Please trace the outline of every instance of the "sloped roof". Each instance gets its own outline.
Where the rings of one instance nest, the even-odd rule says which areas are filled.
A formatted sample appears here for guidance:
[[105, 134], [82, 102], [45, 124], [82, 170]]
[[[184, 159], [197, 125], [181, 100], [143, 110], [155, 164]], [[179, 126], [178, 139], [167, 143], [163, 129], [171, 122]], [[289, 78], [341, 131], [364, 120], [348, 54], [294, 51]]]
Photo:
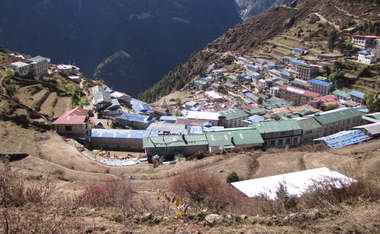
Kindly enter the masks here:
[[55, 121], [54, 120], [53, 125], [80, 125], [85, 123], [88, 116], [88, 115], [87, 111], [79, 107], [75, 108], [66, 112]]
[[338, 122], [344, 120], [351, 119], [360, 116], [362, 116], [364, 113], [352, 108], [342, 108], [340, 109], [339, 109], [322, 113], [319, 114], [314, 117], [321, 125], [324, 125], [333, 123]]
[[143, 139], [145, 135], [145, 131], [143, 130], [131, 130], [113, 129], [92, 129], [91, 132], [91, 138], [106, 138], [125, 139]]
[[321, 126], [318, 121], [317, 121], [313, 118], [301, 118], [303, 119], [298, 119], [297, 121], [299, 125], [305, 133], [305, 131], [308, 131], [313, 130], [321, 128]]
[[261, 134], [273, 133], [277, 132], [281, 132], [294, 131], [301, 130], [301, 128], [297, 122], [298, 121], [292, 120], [282, 120], [278, 121], [272, 120], [274, 121], [270, 121], [258, 123], [253, 125], [253, 127], [256, 127]]
[[198, 134], [196, 135], [192, 135], [172, 136], [168, 136], [148, 137], [144, 138], [143, 142], [144, 148], [161, 148], [180, 147], [197, 146], [204, 145], [208, 145], [208, 142], [205, 134]]
[[237, 128], [235, 129], [226, 129], [222, 131], [210, 132], [206, 133], [207, 139], [210, 146], [217, 146], [232, 147], [242, 145], [262, 145], [264, 142], [261, 136], [257, 130], [253, 128]]
[[220, 116], [226, 118], [226, 120], [230, 120], [235, 119], [248, 117], [249, 115], [244, 110], [238, 109], [231, 109], [226, 111], [220, 112]]
[[285, 187], [289, 195], [298, 197], [302, 195], [312, 186], [314, 186], [320, 182], [326, 181], [331, 182], [336, 181], [334, 185], [338, 188], [343, 184], [349, 184], [355, 181], [354, 180], [344, 175], [326, 168], [317, 168], [319, 169], [314, 169], [267, 177], [265, 177], [233, 183], [232, 182], [232, 187], [233, 186], [244, 194], [249, 197], [255, 197], [266, 196], [270, 199], [277, 199], [277, 193], [276, 193], [279, 189], [281, 184]]

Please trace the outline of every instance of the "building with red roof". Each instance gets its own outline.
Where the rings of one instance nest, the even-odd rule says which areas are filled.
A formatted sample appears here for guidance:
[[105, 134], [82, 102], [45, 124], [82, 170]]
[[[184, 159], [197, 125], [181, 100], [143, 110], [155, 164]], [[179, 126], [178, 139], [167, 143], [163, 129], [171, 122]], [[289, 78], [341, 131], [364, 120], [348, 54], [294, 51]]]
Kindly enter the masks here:
[[79, 138], [86, 137], [89, 132], [90, 128], [89, 121], [89, 116], [87, 111], [82, 108], [78, 107], [73, 109], [66, 112], [56, 120], [53, 123], [54, 126], [58, 134], [74, 138]]

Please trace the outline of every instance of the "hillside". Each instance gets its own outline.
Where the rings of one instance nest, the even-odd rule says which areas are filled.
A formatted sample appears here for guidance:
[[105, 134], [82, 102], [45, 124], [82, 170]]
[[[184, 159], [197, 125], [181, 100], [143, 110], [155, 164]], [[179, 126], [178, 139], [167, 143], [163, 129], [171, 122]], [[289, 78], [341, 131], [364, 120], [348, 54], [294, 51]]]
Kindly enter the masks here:
[[[0, 16], [0, 47], [36, 55], [41, 54], [51, 58], [56, 63], [75, 64], [82, 68], [87, 77], [105, 80], [110, 87], [115, 87], [130, 94], [135, 95], [149, 87], [175, 66], [185, 61], [193, 52], [197, 51], [222, 34], [228, 29], [241, 21], [235, 6], [234, 0], [224, 0], [222, 5], [219, 0], [165, 0], [158, 2], [154, 0], [116, 0], [106, 1], [102, 0], [88, 1], [72, 0], [64, 1], [56, 0], [48, 1], [40, 0], [31, 2], [20, 0], [5, 0], [0, 2], [0, 8], [3, 12]], [[130, 55], [128, 61], [113, 54], [123, 51]]]
[[[293, 8], [285, 7], [279, 7], [271, 10], [260, 15], [249, 18], [243, 23], [229, 30], [222, 36], [211, 43], [203, 50], [196, 54], [186, 62], [167, 74], [163, 79], [142, 95], [145, 100], [150, 101], [155, 101], [173, 91], [182, 89], [186, 84], [197, 76], [202, 75], [213, 62], [216, 57], [220, 57], [221, 53], [230, 51], [246, 55], [261, 56], [268, 56], [267, 51], [262, 55], [256, 49], [265, 50], [264, 45], [271, 40], [285, 36], [291, 39], [287, 41], [290, 45], [284, 45], [291, 48], [291, 41], [296, 41], [298, 46], [303, 46], [307, 48], [320, 48], [322, 44], [326, 48], [329, 32], [332, 30], [336, 30], [342, 33], [344, 29], [351, 28], [353, 24], [357, 32], [379, 33], [379, 8], [373, 1], [359, 2], [353, 0], [343, 1], [330, 1], [324, 0], [317, 4], [309, 0], [303, 0], [298, 3], [297, 7]], [[320, 24], [326, 27], [316, 28], [316, 21], [311, 19], [315, 18], [316, 14], [322, 17]], [[277, 59], [279, 55], [269, 47], [269, 57]], [[285, 56], [288, 52], [280, 54]]]
[[[241, 208], [237, 210], [220, 210], [218, 214], [222, 215], [223, 222], [212, 224], [205, 220], [206, 214], [211, 214], [213, 210], [204, 209], [198, 211], [197, 207], [190, 208], [187, 217], [180, 218], [175, 204], [170, 201], [166, 201], [164, 197], [170, 197], [168, 186], [175, 177], [194, 171], [215, 176], [220, 182], [224, 182], [227, 175], [233, 171], [237, 171], [240, 177], [246, 179], [321, 167], [325, 166], [357, 178], [368, 175], [374, 180], [379, 180], [378, 173], [380, 162], [378, 140], [339, 150], [331, 150], [308, 148], [285, 151], [258, 152], [248, 153], [247, 152], [213, 156], [198, 160], [179, 162], [175, 165], [163, 165], [157, 168], [144, 164], [131, 167], [113, 167], [102, 165], [90, 159], [88, 153], [72, 141], [65, 140], [51, 132], [41, 133], [32, 129], [27, 130], [8, 122], [0, 122], [0, 148], [6, 147], [10, 150], [29, 153], [28, 157], [10, 162], [8, 165], [26, 185], [32, 185], [46, 189], [46, 183], [54, 189], [50, 199], [41, 203], [29, 202], [24, 205], [8, 209], [8, 214], [18, 218], [19, 222], [15, 223], [12, 218], [9, 223], [10, 229], [25, 228], [28, 222], [34, 229], [45, 233], [47, 228], [56, 228], [64, 232], [79, 233], [95, 231], [117, 233], [127, 229], [142, 233], [185, 232], [229, 233], [239, 231], [243, 232], [302, 233], [348, 233], [352, 232], [377, 233], [379, 229], [378, 200], [373, 200], [362, 197], [357, 200], [353, 197], [350, 201], [295, 211], [275, 211], [253, 209], [254, 205], [247, 206], [245, 210]], [[104, 183], [119, 179], [127, 182], [134, 192], [124, 191], [127, 196], [123, 197], [126, 207], [114, 206], [112, 202], [102, 205]], [[97, 205], [78, 202], [77, 197], [93, 185]], [[56, 218], [43, 226], [38, 226], [37, 220], [48, 219], [52, 216]], [[4, 165], [0, 162], [0, 177], [4, 176]], [[35, 211], [39, 216], [35, 218]], [[42, 205], [44, 209], [38, 209]], [[258, 211], [258, 216], [254, 215]]]

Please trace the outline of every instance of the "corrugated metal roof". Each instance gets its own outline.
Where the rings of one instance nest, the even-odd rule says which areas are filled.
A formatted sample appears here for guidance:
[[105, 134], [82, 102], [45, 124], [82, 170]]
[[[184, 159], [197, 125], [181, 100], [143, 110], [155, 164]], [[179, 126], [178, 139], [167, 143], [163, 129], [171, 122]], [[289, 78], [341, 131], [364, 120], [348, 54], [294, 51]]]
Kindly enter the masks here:
[[357, 129], [362, 129], [366, 130], [366, 131], [369, 135], [373, 137], [374, 136], [376, 136], [380, 135], [380, 122], [376, 123], [360, 126], [354, 128]]
[[313, 85], [317, 85], [321, 86], [328, 87], [332, 85], [330, 82], [328, 82], [321, 80], [315, 79], [313, 79], [308, 82]]
[[302, 171], [279, 175], [267, 177], [260, 178], [238, 182], [232, 184], [234, 187], [249, 197], [257, 197], [265, 195], [270, 199], [276, 199], [278, 195], [277, 192], [282, 184], [285, 187], [290, 196], [300, 196], [306, 192], [311, 186], [315, 186], [319, 182], [328, 181], [330, 182], [331, 180], [336, 181], [336, 187], [342, 186], [342, 182], [343, 183], [351, 184], [354, 180], [344, 175], [326, 168], [319, 168], [315, 169]]
[[262, 145], [264, 142], [261, 136], [257, 130], [252, 128], [237, 128], [235, 129], [226, 129], [222, 131], [210, 132], [206, 133], [207, 138], [210, 146], [218, 146], [231, 147], [247, 145]]
[[337, 122], [344, 120], [351, 119], [360, 116], [361, 116], [365, 113], [360, 112], [355, 109], [349, 108], [342, 108], [336, 110], [325, 112], [319, 114], [314, 117], [321, 125], [325, 125]]
[[297, 121], [300, 127], [301, 127], [304, 132], [307, 131], [313, 130], [321, 128], [321, 126], [315, 119], [310, 117], [311, 118], [306, 118], [298, 119]]
[[53, 125], [80, 125], [85, 123], [88, 116], [88, 115], [87, 111], [79, 107], [75, 108], [66, 112], [55, 121], [54, 120]]
[[155, 122], [151, 124], [150, 125], [147, 129], [152, 135], [176, 135], [188, 134], [188, 130], [185, 124], [179, 124], [160, 122]]
[[229, 120], [241, 118], [245, 118], [249, 116], [244, 110], [238, 109], [231, 109], [231, 110], [220, 112], [220, 116], [223, 117], [225, 117], [226, 120]]
[[155, 148], [176, 147], [186, 147], [191, 146], [208, 145], [208, 142], [205, 134], [201, 134], [199, 135], [192, 135], [172, 136], [168, 136], [148, 137], [144, 138], [143, 142], [144, 148]]
[[122, 120], [132, 122], [142, 122], [146, 123], [149, 122], [150, 117], [148, 116], [135, 114], [125, 113], [125, 111], [122, 115], [116, 118], [118, 120]]
[[274, 121], [275, 120], [271, 121], [258, 123], [253, 125], [253, 127], [257, 128], [258, 130], [261, 134], [265, 134], [279, 132], [296, 131], [301, 129], [300, 125], [294, 120], [284, 120]]
[[132, 98], [131, 101], [132, 108], [135, 112], [140, 113], [154, 112], [153, 111], [153, 110], [151, 106], [150, 106], [146, 103], [142, 101]]
[[361, 92], [357, 91], [353, 91], [349, 94], [352, 96], [360, 99], [364, 99], [365, 98], [365, 94]]
[[326, 145], [333, 149], [337, 149], [356, 144], [369, 140], [371, 138], [367, 135], [366, 135], [364, 131], [360, 130], [351, 130], [347, 131], [343, 131], [326, 137], [319, 138], [314, 141], [322, 141], [326, 143]]
[[143, 139], [146, 133], [146, 131], [140, 130], [130, 130], [112, 129], [92, 129], [91, 132], [91, 138], [109, 138], [128, 139]]

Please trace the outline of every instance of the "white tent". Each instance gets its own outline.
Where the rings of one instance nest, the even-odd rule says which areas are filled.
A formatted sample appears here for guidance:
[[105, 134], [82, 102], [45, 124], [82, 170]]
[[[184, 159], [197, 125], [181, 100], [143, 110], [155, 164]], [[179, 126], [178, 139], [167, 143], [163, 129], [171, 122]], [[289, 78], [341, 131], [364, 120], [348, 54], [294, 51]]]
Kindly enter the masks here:
[[284, 185], [290, 195], [299, 197], [306, 192], [309, 187], [314, 185], [319, 182], [328, 181], [333, 181], [337, 187], [341, 186], [343, 182], [343, 184], [349, 184], [355, 181], [354, 180], [344, 175], [326, 168], [317, 168], [319, 169], [314, 169], [279, 175], [274, 176], [255, 179], [232, 183], [233, 186], [244, 194], [249, 197], [254, 197], [265, 196], [271, 199], [276, 199], [277, 195], [276, 193], [280, 186], [280, 184]]

